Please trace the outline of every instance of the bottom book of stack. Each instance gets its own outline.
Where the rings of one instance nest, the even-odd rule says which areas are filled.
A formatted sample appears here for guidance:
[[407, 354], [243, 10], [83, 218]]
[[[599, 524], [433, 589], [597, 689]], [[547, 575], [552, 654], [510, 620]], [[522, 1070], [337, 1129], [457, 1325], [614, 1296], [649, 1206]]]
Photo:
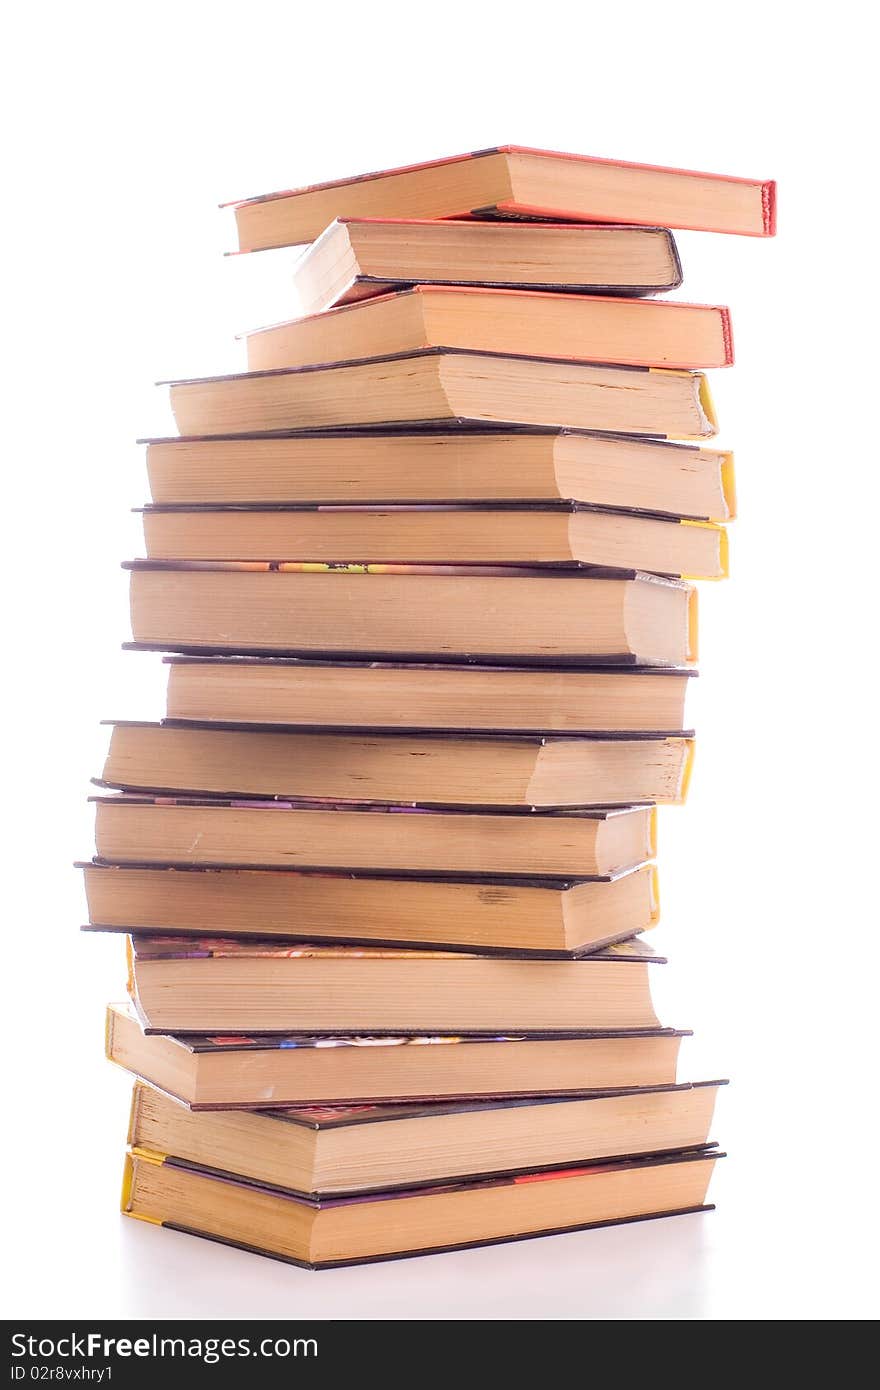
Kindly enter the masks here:
[[[719, 1082], [675, 1083], [675, 1064], [681, 1035], [662, 1028], [613, 1036], [585, 1033], [551, 1037], [391, 1038], [172, 1037], [147, 1034], [125, 1005], [108, 1013], [108, 1054], [139, 1077], [134, 1087], [122, 1206], [132, 1216], [314, 1269], [443, 1251], [706, 1209], [705, 1196], [719, 1150], [708, 1138]], [[366, 1093], [389, 1094], [392, 1084], [412, 1097], [404, 1103], [375, 1103]]]

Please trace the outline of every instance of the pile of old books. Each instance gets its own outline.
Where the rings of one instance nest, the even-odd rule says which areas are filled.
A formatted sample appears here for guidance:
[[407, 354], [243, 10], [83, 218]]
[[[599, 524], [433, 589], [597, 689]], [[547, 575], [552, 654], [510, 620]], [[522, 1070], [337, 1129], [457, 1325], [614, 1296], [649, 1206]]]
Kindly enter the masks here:
[[131, 1215], [318, 1267], [701, 1209], [717, 1152], [708, 1135], [718, 1082], [676, 1083], [680, 1031], [659, 1025], [648, 979], [662, 964], [643, 934], [656, 923], [655, 806], [685, 799], [693, 745], [683, 706], [696, 652], [695, 579], [723, 578], [734, 502], [731, 455], [703, 445], [716, 429], [704, 371], [733, 361], [728, 310], [647, 297], [681, 284], [672, 227], [772, 235], [773, 184], [509, 148], [254, 199], [235, 207], [241, 251], [311, 243], [293, 272], [302, 317], [247, 335], [248, 372], [170, 386], [180, 437], [149, 441], [146, 558], [130, 564], [134, 645], [168, 653], [168, 716], [156, 724], [114, 723], [97, 806], [97, 858], [85, 867], [91, 927], [130, 935], [130, 1004], [109, 1009], [108, 1054], [136, 1076], [123, 1206]]

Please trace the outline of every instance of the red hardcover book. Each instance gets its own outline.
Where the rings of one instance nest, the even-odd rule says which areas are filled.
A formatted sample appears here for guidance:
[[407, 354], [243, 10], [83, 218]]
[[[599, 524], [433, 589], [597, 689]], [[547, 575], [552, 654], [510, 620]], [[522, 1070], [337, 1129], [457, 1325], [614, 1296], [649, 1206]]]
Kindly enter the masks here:
[[508, 145], [428, 162], [280, 192], [233, 203], [241, 252], [312, 241], [337, 217], [391, 217], [441, 219], [470, 217], [535, 218], [581, 222], [613, 222], [770, 237], [776, 231], [776, 187], [774, 181], [742, 178]]

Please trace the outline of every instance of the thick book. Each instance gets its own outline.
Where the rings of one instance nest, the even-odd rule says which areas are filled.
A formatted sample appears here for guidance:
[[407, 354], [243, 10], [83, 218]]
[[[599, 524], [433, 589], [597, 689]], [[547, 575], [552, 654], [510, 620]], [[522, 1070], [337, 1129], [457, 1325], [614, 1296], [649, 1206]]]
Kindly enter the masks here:
[[304, 1104], [361, 1104], [525, 1096], [568, 1095], [674, 1084], [682, 1032], [658, 1028], [613, 1034], [576, 1030], [563, 1036], [486, 1035], [479, 1037], [318, 1035], [307, 1037], [230, 1034], [185, 1037], [147, 1034], [128, 1005], [109, 1005], [106, 1022], [106, 1052], [109, 1059], [198, 1112], [284, 1108]]
[[729, 311], [726, 307], [667, 301], [468, 287], [420, 286], [255, 330], [244, 335], [249, 371], [259, 371], [372, 359], [433, 348], [521, 356], [529, 358], [682, 369], [731, 366], [734, 355]]
[[634, 572], [548, 571], [525, 567], [407, 566], [337, 565], [321, 563], [130, 561], [132, 639], [141, 646], [185, 653], [276, 654], [428, 660], [525, 661], [543, 664], [683, 665], [695, 660], [697, 636], [696, 589], [685, 583]]
[[167, 717], [178, 722], [220, 722], [242, 727], [277, 726], [312, 728], [432, 729], [446, 731], [556, 733], [634, 733], [675, 734], [685, 730], [685, 697], [694, 669], [627, 667], [620, 670], [377, 662], [335, 662], [290, 658], [168, 656]]
[[648, 806], [593, 811], [456, 811], [406, 807], [331, 805], [316, 803], [143, 796], [125, 793], [95, 797], [97, 857], [115, 863], [201, 864], [214, 867], [268, 867], [384, 870], [419, 875], [436, 873], [469, 877], [587, 877], [610, 874], [654, 858], [656, 847], [656, 809]]
[[772, 236], [776, 228], [776, 186], [773, 182], [507, 145], [404, 167], [381, 171], [238, 201], [233, 204], [240, 251], [248, 251], [313, 241], [333, 219], [341, 217], [496, 218], [537, 218], [604, 223], [626, 223], [759, 236]]
[[293, 266], [292, 284], [302, 312], [308, 314], [419, 284], [444, 284], [642, 296], [680, 287], [682, 276], [677, 250], [670, 230], [658, 227], [485, 222], [442, 222], [416, 219], [342, 218], [331, 223]]
[[717, 423], [706, 377], [701, 373], [665, 368], [607, 365], [430, 347], [406, 353], [328, 365], [286, 368], [169, 382], [170, 403], [180, 435], [214, 436], [357, 426], [422, 426], [466, 424], [549, 426], [652, 437], [699, 440], [716, 434]]
[[261, 506], [152, 506], [142, 509], [146, 556], [152, 559], [460, 564], [522, 564], [560, 568], [619, 568], [692, 579], [721, 579], [728, 575], [728, 541], [726, 529], [712, 523], [667, 519], [577, 506], [545, 508], [527, 506], [483, 507], [420, 504], [377, 507], [327, 505], [312, 507], [275, 505]]
[[628, 738], [448, 735], [442, 734], [287, 732], [169, 725], [164, 723], [114, 722], [100, 783], [119, 790], [248, 797], [419, 806], [553, 808], [628, 805], [639, 802], [682, 803], [686, 798], [694, 746], [692, 738]]
[[438, 877], [399, 877], [377, 874], [283, 870], [119, 865], [82, 863], [91, 930], [176, 935], [268, 938], [284, 941], [319, 941], [349, 945], [424, 946], [448, 950], [566, 957], [595, 951], [653, 927], [660, 917], [656, 865], [646, 864], [620, 873], [580, 880], [450, 879]]
[[614, 1032], [659, 1027], [650, 992], [649, 968], [662, 960], [639, 937], [574, 960], [487, 958], [461, 953], [370, 947], [335, 947], [321, 944], [281, 945], [270, 940], [246, 941], [214, 937], [178, 938], [140, 934], [129, 937], [130, 995], [147, 1031], [162, 1033], [342, 1033], [481, 1034], [489, 1032], [560, 1033], [578, 1029]]
[[161, 505], [300, 504], [530, 503], [540, 505], [571, 503], [703, 520], [727, 521], [736, 511], [733, 454], [658, 440], [523, 427], [513, 432], [478, 428], [452, 431], [388, 432], [345, 430], [336, 432], [218, 437], [178, 437], [146, 440], [146, 463], [152, 500]]
[[352, 1198], [307, 1199], [225, 1174], [212, 1173], [144, 1151], [127, 1154], [121, 1208], [128, 1215], [313, 1269], [445, 1251], [706, 1209], [705, 1196], [719, 1151], [710, 1149], [584, 1166]]
[[619, 1093], [566, 1098], [534, 1098], [425, 1105], [290, 1108], [271, 1111], [196, 1113], [148, 1085], [134, 1083], [128, 1139], [131, 1148], [209, 1172], [224, 1171], [294, 1195], [313, 1199], [424, 1186], [454, 1178], [475, 1178], [707, 1147], [717, 1093], [723, 1082], [709, 1081]]

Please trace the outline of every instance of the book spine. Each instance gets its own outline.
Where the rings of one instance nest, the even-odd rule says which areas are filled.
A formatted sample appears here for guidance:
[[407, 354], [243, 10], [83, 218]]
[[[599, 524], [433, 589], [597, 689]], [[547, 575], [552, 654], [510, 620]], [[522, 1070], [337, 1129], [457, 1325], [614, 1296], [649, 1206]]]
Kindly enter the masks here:
[[105, 1023], [104, 1040], [105, 1056], [108, 1060], [115, 1061], [113, 1053], [114, 1034], [115, 1016], [111, 1008], [108, 1007], [105, 1014]]
[[137, 1147], [140, 1112], [140, 1106], [143, 1089], [142, 1083], [136, 1080], [133, 1086], [127, 1137], [127, 1144], [133, 1148]]
[[693, 662], [698, 659], [698, 590], [693, 586], [688, 593], [688, 637], [687, 660]]
[[660, 918], [659, 870], [656, 862], [648, 865], [650, 876], [649, 884], [650, 916], [649, 923], [651, 927], [656, 926]]
[[683, 804], [687, 798], [691, 780], [696, 746], [696, 740], [692, 739], [688, 741], [685, 761], [681, 781], [679, 799], [680, 804]]
[[735, 354], [731, 316], [729, 308], [725, 306], [719, 306], [725, 358], [725, 365], [734, 365], [735, 359]]
[[737, 514], [737, 504], [735, 474], [735, 460], [733, 451], [728, 451], [722, 454], [721, 475], [721, 483], [722, 493], [727, 509], [727, 519], [734, 520]]
[[718, 432], [718, 420], [707, 376], [701, 373], [699, 377], [699, 402], [710, 425], [713, 434]]
[[718, 533], [719, 560], [719, 572], [713, 575], [703, 574], [683, 574], [679, 577], [687, 582], [710, 580], [716, 581], [729, 578], [729, 542], [727, 530], [721, 525], [712, 521], [683, 518], [678, 523], [683, 526], [710, 530]]
[[160, 1218], [133, 1211], [131, 1205], [134, 1171], [134, 1161], [153, 1163], [159, 1165], [162, 1160], [144, 1151], [132, 1151], [125, 1154], [120, 1207], [122, 1213], [139, 1220], [156, 1225], [161, 1226], [165, 1223]]

